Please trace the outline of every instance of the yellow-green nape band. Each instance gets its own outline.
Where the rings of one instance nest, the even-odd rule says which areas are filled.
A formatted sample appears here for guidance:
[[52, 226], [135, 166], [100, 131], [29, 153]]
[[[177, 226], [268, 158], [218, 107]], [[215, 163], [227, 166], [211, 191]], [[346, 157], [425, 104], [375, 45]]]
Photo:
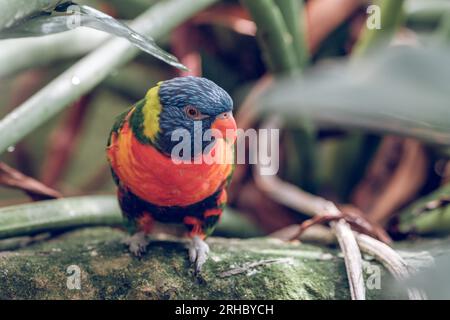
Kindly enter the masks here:
[[146, 95], [146, 102], [143, 108], [143, 113], [144, 119], [143, 123], [144, 131], [144, 135], [148, 138], [153, 142], [154, 142], [158, 133], [160, 128], [159, 123], [159, 116], [161, 112], [162, 107], [160, 103], [159, 94], [160, 85], [163, 84], [161, 80], [157, 85], [149, 90]]

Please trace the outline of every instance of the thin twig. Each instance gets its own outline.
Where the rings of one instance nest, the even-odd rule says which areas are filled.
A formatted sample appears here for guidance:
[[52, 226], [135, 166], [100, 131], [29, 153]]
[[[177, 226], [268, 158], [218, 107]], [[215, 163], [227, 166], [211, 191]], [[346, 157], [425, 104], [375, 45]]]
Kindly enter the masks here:
[[[388, 234], [382, 228], [372, 224], [364, 218], [362, 213], [355, 213], [348, 209], [344, 210], [341, 206], [339, 215], [328, 215], [326, 214], [314, 216], [314, 217], [305, 221], [300, 225], [296, 234], [291, 239], [298, 239], [304, 231], [315, 225], [319, 224], [323, 224], [338, 220], [343, 219], [352, 226], [352, 228], [379, 240], [389, 245], [392, 241]], [[349, 208], [351, 206], [342, 206], [345, 208]]]
[[25, 175], [2, 162], [0, 162], [0, 185], [25, 191], [33, 200], [53, 199], [62, 197], [61, 193], [53, 189], [48, 187], [40, 182], [32, 178]]
[[286, 258], [282, 259], [268, 259], [249, 263], [245, 263], [245, 264], [239, 267], [231, 269], [232, 270], [225, 271], [219, 274], [219, 277], [223, 278], [235, 275], [249, 272], [255, 269], [255, 268], [271, 264], [280, 263], [285, 263], [290, 261], [290, 259]]
[[43, 242], [41, 241], [49, 240], [51, 237], [51, 233], [43, 233], [32, 236], [28, 236], [18, 237], [0, 240], [0, 253], [3, 251], [9, 251], [27, 247], [33, 244]]
[[345, 264], [348, 277], [352, 300], [365, 300], [365, 287], [363, 275], [362, 260], [362, 256], [355, 238], [349, 225], [342, 219], [335, 222], [331, 222], [330, 224], [337, 238], [344, 257]]
[[[313, 225], [300, 235], [297, 239], [301, 241], [306, 242], [318, 243], [324, 245], [332, 245], [336, 243], [335, 235], [333, 234], [331, 230], [328, 226], [318, 225]], [[283, 241], [288, 241], [292, 239], [294, 234], [298, 232], [298, 225], [294, 224], [284, 227], [270, 234], [269, 236]]]
[[301, 223], [297, 230], [290, 238], [290, 240], [292, 240], [299, 239], [302, 234], [307, 230], [312, 227], [319, 224], [323, 224], [338, 220], [343, 218], [343, 216], [327, 215], [318, 215], [316, 216], [315, 216], [310, 219], [308, 219]]

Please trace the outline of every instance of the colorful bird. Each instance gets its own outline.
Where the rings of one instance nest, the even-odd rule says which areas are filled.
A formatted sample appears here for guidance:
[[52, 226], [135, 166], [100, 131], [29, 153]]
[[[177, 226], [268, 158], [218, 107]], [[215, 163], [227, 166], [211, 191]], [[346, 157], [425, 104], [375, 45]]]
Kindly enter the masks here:
[[[126, 241], [131, 252], [138, 256], [145, 252], [148, 242], [147, 235], [151, 232], [155, 222], [184, 224], [187, 229], [187, 234], [192, 240], [189, 249], [189, 257], [198, 273], [207, 259], [209, 248], [204, 239], [211, 234], [218, 222], [227, 199], [226, 188], [231, 179], [233, 170], [234, 146], [236, 130], [236, 124], [232, 114], [233, 104], [231, 97], [220, 87], [208, 79], [197, 77], [182, 77], [160, 82], [148, 91], [145, 97], [124, 113], [119, 115], [113, 127], [108, 141], [107, 154], [113, 178], [118, 187], [119, 203], [128, 226], [133, 235]], [[180, 148], [180, 140], [182, 136], [188, 138], [187, 148]]]

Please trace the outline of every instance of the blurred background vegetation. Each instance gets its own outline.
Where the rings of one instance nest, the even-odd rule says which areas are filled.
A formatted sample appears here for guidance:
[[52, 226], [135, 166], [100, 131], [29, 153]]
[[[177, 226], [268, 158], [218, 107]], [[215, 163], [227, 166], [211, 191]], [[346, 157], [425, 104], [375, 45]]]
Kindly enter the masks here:
[[[234, 100], [238, 127], [259, 128], [270, 113], [283, 115], [285, 120], [281, 136], [280, 178], [300, 188], [338, 203], [343, 211], [362, 216], [374, 225], [381, 226], [395, 239], [421, 234], [446, 233], [450, 232], [450, 187], [446, 187], [450, 177], [449, 149], [450, 141], [450, 60], [446, 45], [450, 38], [450, 2], [443, 0], [390, 0], [374, 1], [352, 0], [217, 0], [210, 3], [158, 39], [158, 44], [176, 56], [190, 71], [178, 70], [143, 52], [123, 66], [107, 71], [107, 77], [23, 139], [11, 145], [0, 156], [0, 161], [68, 197], [75, 196], [114, 194], [115, 190], [105, 157], [105, 144], [115, 117], [142, 97], [158, 81], [182, 75], [193, 74], [211, 79], [230, 93]], [[25, 38], [0, 41], [0, 118], [11, 112], [89, 52], [98, 48], [107, 37], [92, 29], [80, 29], [38, 39]], [[267, 194], [255, 180], [251, 165], [238, 165], [230, 191], [230, 204], [233, 219], [244, 217], [255, 228], [235, 229], [242, 224], [232, 222], [218, 232], [223, 235], [246, 236], [271, 233], [309, 218], [306, 213], [298, 212]], [[86, 1], [78, 2], [96, 8], [120, 20], [131, 21], [150, 7], [172, 0]], [[11, 172], [3, 168], [0, 189], [0, 208], [32, 201], [23, 187], [11, 182]], [[369, 4], [378, 4], [381, 10], [381, 30], [369, 30], [366, 25]], [[33, 198], [53, 198], [51, 192]], [[2, 126], [2, 130], [14, 130], [14, 126]]]

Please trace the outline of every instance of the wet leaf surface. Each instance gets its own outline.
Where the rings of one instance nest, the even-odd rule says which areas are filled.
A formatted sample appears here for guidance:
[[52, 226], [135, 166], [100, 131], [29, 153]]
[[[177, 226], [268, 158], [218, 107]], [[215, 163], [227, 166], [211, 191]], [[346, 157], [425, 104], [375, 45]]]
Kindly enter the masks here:
[[13, 26], [0, 32], [0, 39], [43, 36], [68, 31], [80, 27], [87, 27], [102, 31], [126, 39], [131, 43], [143, 51], [175, 67], [184, 70], [188, 70], [185, 66], [179, 62], [177, 58], [159, 47], [152, 38], [136, 32], [125, 24], [102, 12], [86, 5], [80, 5], [70, 2], [66, 2], [56, 7], [52, 12], [43, 12], [37, 15], [24, 20]]

